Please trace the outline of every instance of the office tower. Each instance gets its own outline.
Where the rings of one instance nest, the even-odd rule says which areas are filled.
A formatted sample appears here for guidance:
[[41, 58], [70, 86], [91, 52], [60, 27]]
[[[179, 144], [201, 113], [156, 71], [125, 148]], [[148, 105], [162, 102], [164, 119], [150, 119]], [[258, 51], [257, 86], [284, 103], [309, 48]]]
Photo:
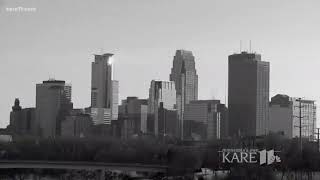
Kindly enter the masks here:
[[65, 81], [50, 79], [52, 80], [45, 81], [41, 84], [36, 84], [36, 125], [39, 129], [40, 136], [45, 137], [49, 137], [53, 138], [61, 134], [61, 123], [69, 113], [73, 106], [71, 100], [71, 85], [66, 84]]
[[[269, 131], [273, 133], [279, 133], [283, 135], [288, 138], [300, 137], [299, 127], [300, 125], [299, 115], [300, 111], [298, 98], [290, 97], [286, 95], [279, 94], [271, 98], [270, 106], [269, 108], [270, 112], [270, 116]], [[302, 137], [308, 139], [313, 140], [316, 127], [316, 108], [315, 101], [302, 99], [301, 102], [301, 112], [302, 120], [301, 118], [302, 126]]]
[[195, 59], [191, 51], [181, 50], [177, 50], [173, 61], [173, 66], [171, 70], [170, 79], [170, 81], [174, 81], [175, 82], [176, 90], [177, 107], [179, 119], [180, 133], [180, 135], [183, 139], [183, 116], [186, 103], [187, 105], [190, 101], [199, 99], [198, 98], [198, 76], [195, 67]]
[[112, 105], [111, 98], [112, 100], [112, 58], [113, 54], [106, 53], [108, 54], [99, 55], [95, 55], [95, 60], [92, 64], [92, 70], [91, 91], [91, 107], [104, 108], [108, 108], [110, 109]]
[[117, 136], [123, 138], [121, 139], [126, 139], [135, 135], [140, 135], [146, 133], [147, 133], [147, 126], [148, 104], [148, 100], [146, 99], [139, 99], [136, 97], [128, 97], [124, 100], [122, 100], [122, 104], [119, 107], [119, 117], [117, 123]]
[[79, 137], [79, 138], [83, 137], [87, 137], [91, 136], [92, 127], [93, 125], [92, 120], [90, 116], [90, 114], [86, 114], [82, 109], [73, 109], [70, 113], [70, 114], [66, 116], [65, 120], [62, 121], [61, 128], [61, 136], [64, 137]]
[[228, 97], [229, 119], [229, 132], [231, 136], [252, 136], [265, 135], [268, 131], [268, 121], [269, 111], [268, 107], [269, 95], [269, 62], [261, 61], [261, 54], [242, 52], [239, 54], [234, 54], [229, 56], [229, 69], [228, 73], [229, 77], [228, 84]]
[[220, 101], [218, 100], [194, 100], [196, 101], [191, 101], [185, 106], [184, 119], [184, 140], [203, 140], [216, 139], [220, 139], [220, 127], [221, 121], [219, 109]]
[[91, 92], [91, 115], [93, 119], [94, 125], [110, 125], [112, 120], [116, 120], [118, 115], [117, 109], [118, 103], [118, 89], [119, 85], [118, 81], [112, 80], [112, 65], [113, 57], [112, 59], [113, 54], [108, 53], [101, 55], [95, 55], [95, 60], [92, 64], [92, 69]]
[[7, 129], [15, 135], [31, 136], [36, 135], [35, 118], [35, 108], [23, 108], [20, 106], [20, 102], [18, 98], [16, 98], [10, 114], [10, 123]]
[[153, 128], [148, 130], [152, 132], [156, 135], [165, 135], [165, 126], [163, 125], [164, 121], [164, 119], [159, 119], [159, 108], [161, 107], [167, 110], [171, 110], [176, 111], [176, 92], [175, 83], [172, 81], [159, 81], [153, 80], [152, 79], [150, 89], [149, 87], [148, 113], [152, 115], [149, 117], [153, 120], [149, 121], [152, 125], [150, 127]]

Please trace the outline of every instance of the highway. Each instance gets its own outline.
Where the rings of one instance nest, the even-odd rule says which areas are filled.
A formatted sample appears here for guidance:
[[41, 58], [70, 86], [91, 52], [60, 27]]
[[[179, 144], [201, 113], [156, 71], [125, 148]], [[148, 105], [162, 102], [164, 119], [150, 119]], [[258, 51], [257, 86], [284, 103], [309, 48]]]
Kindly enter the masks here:
[[167, 166], [159, 165], [132, 164], [128, 163], [113, 163], [93, 162], [71, 161], [39, 161], [17, 160], [0, 160], [0, 168], [3, 169], [13, 168], [22, 169], [34, 168], [37, 169], [60, 169], [81, 170], [85, 170], [96, 171], [100, 174], [98, 179], [104, 179], [105, 171], [112, 170], [128, 171], [151, 172], [159, 172], [166, 173], [168, 168]]

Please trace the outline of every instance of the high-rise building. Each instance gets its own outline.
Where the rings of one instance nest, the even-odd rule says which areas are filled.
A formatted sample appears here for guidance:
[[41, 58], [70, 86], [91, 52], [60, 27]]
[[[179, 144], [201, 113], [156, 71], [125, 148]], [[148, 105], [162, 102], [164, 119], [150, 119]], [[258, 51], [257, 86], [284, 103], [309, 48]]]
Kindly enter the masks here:
[[119, 82], [112, 79], [112, 65], [113, 57], [112, 59], [113, 54], [108, 53], [101, 55], [95, 55], [95, 60], [92, 64], [92, 69], [91, 92], [91, 115], [93, 119], [94, 125], [99, 125], [103, 124], [106, 125], [110, 125], [112, 120], [117, 120], [118, 114], [118, 92]]
[[173, 66], [171, 70], [170, 79], [170, 81], [174, 81], [175, 82], [176, 90], [177, 107], [179, 122], [180, 131], [180, 135], [183, 139], [183, 116], [186, 103], [187, 105], [190, 101], [199, 99], [198, 98], [198, 77], [195, 66], [195, 59], [191, 51], [181, 50], [177, 50], [173, 61]]
[[69, 113], [73, 106], [71, 100], [71, 85], [65, 83], [65, 81], [57, 80], [49, 80], [44, 82], [36, 85], [36, 125], [39, 129], [40, 136], [45, 137], [49, 137], [53, 138], [60, 135], [61, 131], [61, 123]]
[[228, 87], [228, 97], [229, 119], [229, 132], [231, 136], [253, 136], [264, 135], [268, 132], [269, 106], [269, 62], [261, 61], [261, 54], [242, 52], [239, 54], [234, 54], [229, 56]]
[[[153, 125], [149, 131], [153, 132], [156, 135], [164, 135], [165, 129], [165, 128], [166, 127], [159, 123], [164, 123], [164, 119], [160, 119], [159, 110], [160, 106], [161, 107], [167, 110], [177, 111], [176, 110], [176, 92], [175, 83], [172, 81], [159, 81], [153, 80], [152, 79], [151, 84], [149, 91], [148, 113], [151, 114], [151, 122]], [[164, 129], [161, 129], [162, 126]]]
[[128, 97], [124, 100], [122, 100], [122, 104], [119, 107], [119, 118], [117, 122], [117, 136], [119, 136], [124, 139], [131, 137], [132, 136], [147, 133], [147, 126], [148, 104], [148, 100], [146, 99], [139, 99], [136, 97]]
[[[299, 126], [300, 126], [300, 122], [299, 118], [300, 114], [299, 102], [298, 98], [290, 97], [286, 95], [279, 94], [271, 98], [269, 110], [270, 114], [269, 131], [273, 133], [279, 133], [283, 135], [288, 138], [300, 137]], [[302, 126], [301, 133], [302, 137], [308, 139], [313, 140], [316, 127], [316, 108], [315, 101], [302, 99], [301, 102], [301, 122]]]
[[95, 55], [95, 60], [92, 64], [91, 95], [91, 107], [104, 108], [111, 108], [112, 104], [111, 98], [112, 100], [112, 58], [113, 54], [106, 53], [108, 54], [99, 55]]
[[220, 139], [220, 135], [221, 113], [217, 110], [219, 110], [220, 100], [198, 100], [194, 101], [190, 101], [190, 103], [186, 105], [184, 115], [184, 140], [203, 140], [216, 139]]
[[23, 108], [20, 106], [20, 102], [18, 98], [16, 98], [10, 114], [10, 123], [7, 129], [15, 135], [29, 136], [33, 136], [38, 134], [37, 133], [35, 125], [35, 108]]
[[64, 137], [87, 137], [91, 135], [92, 128], [93, 124], [91, 118], [89, 114], [85, 114], [85, 113], [83, 110], [79, 109], [73, 109], [68, 116], [66, 116], [65, 120], [62, 121], [61, 128], [61, 136]]

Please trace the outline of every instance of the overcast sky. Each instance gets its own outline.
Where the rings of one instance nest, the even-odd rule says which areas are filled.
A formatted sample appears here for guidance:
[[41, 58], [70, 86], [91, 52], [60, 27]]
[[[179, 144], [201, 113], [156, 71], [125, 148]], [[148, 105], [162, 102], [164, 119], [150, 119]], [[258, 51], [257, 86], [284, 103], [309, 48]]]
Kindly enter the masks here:
[[[86, 107], [90, 105], [91, 64], [94, 53], [115, 53], [115, 77], [120, 83], [120, 99], [130, 96], [136, 96], [147, 99], [149, 86], [152, 79], [169, 80], [169, 76], [176, 48], [190, 50], [194, 53], [199, 80], [199, 99], [217, 98], [225, 102], [227, 79], [227, 57], [234, 52], [239, 52], [241, 39], [244, 49], [249, 49], [249, 40], [252, 40], [252, 49], [261, 54], [264, 61], [269, 61], [271, 66], [270, 89], [270, 97], [281, 92], [293, 96], [299, 96], [319, 101], [320, 89], [319, 79], [320, 55], [320, 0], [219, 0], [195, 0], [191, 1], [185, 0], [82, 0], [0, 0], [0, 81], [1, 85], [0, 102], [0, 127], [5, 127], [9, 121], [9, 114], [15, 98], [19, 98], [23, 107], [35, 107], [35, 84], [51, 78], [65, 80], [72, 83], [73, 90], [72, 97], [75, 107]], [[36, 12], [9, 12], [5, 10], [12, 7], [36, 8]]]

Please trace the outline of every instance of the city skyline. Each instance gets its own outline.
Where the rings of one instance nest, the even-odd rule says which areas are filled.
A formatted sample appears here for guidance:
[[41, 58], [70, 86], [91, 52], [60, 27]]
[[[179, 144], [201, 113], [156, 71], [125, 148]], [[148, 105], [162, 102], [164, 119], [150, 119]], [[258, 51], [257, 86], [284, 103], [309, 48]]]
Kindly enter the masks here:
[[[185, 49], [193, 52], [196, 60], [196, 67], [199, 77], [199, 99], [210, 99], [214, 96], [224, 102], [226, 94], [227, 74], [227, 56], [235, 52], [239, 52], [239, 40], [243, 40], [243, 50], [248, 49], [248, 41], [252, 39], [252, 49], [262, 55], [266, 61], [271, 62], [270, 96], [277, 94], [286, 94], [290, 96], [318, 100], [319, 87], [305, 88], [312, 84], [316, 84], [317, 80], [316, 68], [318, 64], [316, 48], [320, 37], [312, 33], [319, 31], [319, 26], [313, 25], [313, 18], [317, 17], [317, 10], [311, 7], [298, 16], [294, 13], [301, 7], [309, 8], [309, 4], [290, 3], [280, 2], [270, 14], [270, 6], [265, 1], [262, 6], [247, 0], [241, 7], [245, 8], [248, 3], [257, 8], [252, 13], [260, 15], [255, 18], [244, 12], [239, 18], [235, 18], [239, 11], [232, 12], [230, 16], [226, 16], [222, 11], [210, 12], [214, 11], [206, 7], [200, 15], [183, 13], [165, 23], [172, 14], [174, 9], [181, 6], [191, 10], [193, 3], [157, 3], [158, 7], [153, 7], [151, 2], [145, 4], [146, 9], [139, 9], [139, 3], [133, 4], [133, 10], [121, 3], [114, 3], [114, 7], [124, 6], [129, 12], [138, 11], [138, 17], [131, 17], [139, 23], [132, 31], [122, 31], [117, 35], [125, 34], [123, 38], [118, 41], [111, 37], [116, 35], [110, 26], [102, 23], [104, 19], [95, 20], [96, 14], [92, 14], [82, 23], [77, 21], [70, 22], [87, 3], [82, 2], [75, 7], [70, 4], [51, 4], [57, 8], [61, 8], [70, 11], [57, 15], [58, 21], [53, 21], [54, 8], [47, 11], [48, 6], [34, 1], [29, 2], [13, 1], [3, 1], [0, 6], [1, 12], [0, 22], [3, 27], [1, 35], [5, 40], [0, 43], [1, 81], [8, 85], [1, 96], [2, 100], [0, 105], [1, 121], [0, 127], [5, 127], [9, 121], [9, 114], [15, 97], [20, 98], [22, 108], [35, 106], [35, 85], [51, 77], [72, 82], [75, 107], [87, 107], [90, 103], [90, 65], [93, 53], [100, 53], [100, 48], [103, 48], [103, 52], [111, 52], [115, 54], [115, 77], [120, 83], [120, 100], [128, 96], [148, 97], [148, 88], [150, 80], [155, 79], [167, 80], [174, 54], [177, 49]], [[182, 17], [182, 23], [163, 33], [159, 30], [148, 34], [138, 42], [134, 36], [140, 34], [142, 29], [155, 23], [149, 19], [138, 20], [152, 10], [156, 11], [154, 17], [160, 19], [161, 31]], [[26, 7], [36, 7], [38, 11], [33, 14], [8, 14], [3, 8], [10, 7], [15, 7], [20, 5]], [[84, 27], [87, 21], [103, 30], [108, 29], [109, 35], [103, 35], [102, 31], [93, 31], [103, 36], [86, 38], [85, 34], [89, 35], [92, 29]], [[118, 17], [118, 13], [113, 9], [108, 15], [116, 19], [112, 22], [124, 22], [128, 14]], [[242, 18], [243, 22], [237, 28], [239, 35], [228, 29], [235, 28], [231, 23]], [[262, 24], [266, 27], [274, 24], [278, 29], [271, 28], [264, 31], [257, 27], [252, 27]], [[215, 2], [212, 4], [207, 2], [198, 6], [214, 5], [226, 8], [227, 4]], [[160, 13], [166, 6], [170, 6], [168, 15]], [[245, 25], [252, 29], [253, 36], [246, 33]], [[125, 72], [134, 72], [133, 79], [129, 78]], [[286, 15], [281, 14], [281, 8], [289, 9]], [[111, 23], [116, 30], [124, 25]], [[74, 35], [68, 36], [80, 27], [84, 28]], [[50, 20], [37, 30], [40, 24], [47, 20], [46, 17]], [[190, 30], [179, 33], [184, 27], [190, 27]], [[162, 39], [155, 36], [160, 34], [164, 36], [171, 35]], [[65, 21], [61, 21], [65, 14], [70, 14]], [[45, 12], [49, 13], [45, 18], [39, 18]], [[296, 72], [301, 69], [308, 69], [300, 74]], [[43, 36], [46, 43], [44, 47], [41, 40]], [[192, 25], [185, 20], [191, 17]], [[75, 27], [67, 26], [66, 23], [73, 23]], [[226, 21], [216, 21], [225, 16]], [[313, 27], [303, 31], [306, 25]], [[80, 37], [84, 38], [80, 41], [72, 41]], [[173, 38], [172, 34], [177, 33], [177, 37]], [[274, 22], [272, 17], [279, 17]], [[197, 23], [198, 18], [204, 18]], [[208, 21], [210, 25], [203, 25]], [[33, 37], [36, 33], [40, 37]], [[279, 26], [283, 21], [285, 25]], [[295, 23], [290, 19], [295, 18]], [[153, 40], [159, 40], [153, 44]], [[160, 70], [154, 71], [155, 67]], [[265, 4], [265, 9], [261, 8]], [[227, 29], [225, 33], [221, 31]], [[62, 37], [67, 37], [64, 41]]]

